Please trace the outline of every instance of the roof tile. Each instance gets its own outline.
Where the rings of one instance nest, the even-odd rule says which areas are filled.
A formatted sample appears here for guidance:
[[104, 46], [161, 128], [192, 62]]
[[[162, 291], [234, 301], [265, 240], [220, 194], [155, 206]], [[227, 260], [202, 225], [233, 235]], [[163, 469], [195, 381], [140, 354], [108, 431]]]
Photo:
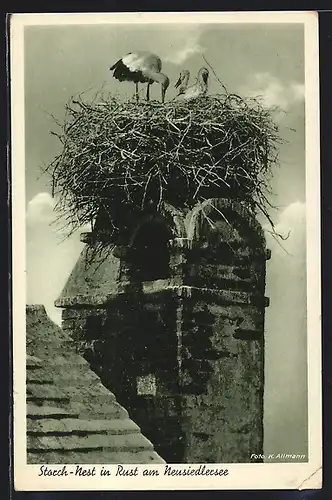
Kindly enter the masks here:
[[71, 409], [65, 409], [52, 406], [44, 405], [37, 405], [32, 403], [27, 405], [27, 418], [66, 418], [69, 416], [73, 417], [74, 416], [78, 417], [78, 413]]
[[119, 451], [134, 451], [149, 450], [153, 451], [153, 444], [139, 432], [134, 434], [123, 434], [99, 435], [101, 434], [76, 435], [72, 434], [68, 436], [57, 436], [48, 434], [40, 436], [34, 436], [28, 435], [28, 447], [32, 450], [40, 449], [57, 450], [82, 450], [105, 449]]
[[53, 419], [35, 420], [37, 421], [30, 420], [28, 421], [27, 430], [29, 435], [44, 434], [80, 434], [84, 433], [97, 434], [120, 434], [139, 433], [140, 429], [132, 420], [128, 419], [118, 420], [120, 419], [102, 420], [83, 420], [76, 418], [62, 418], [61, 420]]
[[128, 413], [116, 400], [115, 396], [103, 386], [99, 378], [90, 368], [88, 363], [78, 354], [67, 332], [63, 331], [51, 322], [46, 315], [44, 308], [35, 305], [30, 314], [27, 306], [27, 429], [28, 463], [151, 463], [164, 463], [163, 459], [154, 451], [152, 443], [142, 435], [139, 427], [129, 418]]
[[44, 450], [39, 452], [37, 451], [29, 454], [29, 462], [32, 464], [48, 463], [55, 464], [134, 464], [165, 463], [156, 452], [151, 451], [125, 452], [120, 452], [108, 450], [95, 450], [82, 452], [72, 451], [62, 451], [64, 450], [54, 451]]

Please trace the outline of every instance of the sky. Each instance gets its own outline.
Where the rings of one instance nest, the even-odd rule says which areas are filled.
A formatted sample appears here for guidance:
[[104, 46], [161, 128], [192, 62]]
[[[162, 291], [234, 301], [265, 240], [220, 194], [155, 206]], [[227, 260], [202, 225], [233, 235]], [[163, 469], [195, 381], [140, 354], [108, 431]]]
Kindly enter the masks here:
[[[272, 251], [272, 257], [267, 266], [266, 295], [270, 297], [271, 305], [266, 311], [265, 453], [306, 453], [307, 414], [306, 375], [306, 268], [305, 241], [305, 176], [304, 57], [303, 26], [298, 24], [166, 25], [105, 25], [93, 26], [34, 26], [25, 28], [25, 114], [26, 232], [27, 303], [44, 303], [51, 318], [59, 324], [61, 312], [52, 305], [60, 293], [83, 247], [78, 232], [65, 240], [55, 223], [54, 200], [51, 195], [50, 180], [41, 170], [60, 152], [60, 143], [49, 131], [56, 129], [52, 115], [61, 121], [64, 115], [64, 105], [73, 96], [85, 91], [87, 98], [102, 88], [104, 93], [116, 93], [125, 98], [133, 95], [134, 85], [127, 82], [120, 83], [112, 77], [109, 67], [122, 56], [137, 49], [153, 51], [163, 60], [163, 72], [169, 76], [171, 83], [166, 95], [166, 100], [175, 96], [174, 84], [181, 69], [189, 69], [193, 78], [204, 63], [203, 54], [229, 92], [244, 96], [260, 96], [264, 105], [268, 107], [279, 106], [280, 110], [274, 114], [284, 141], [280, 148], [280, 166], [276, 168], [272, 182], [273, 195], [269, 200], [278, 208], [270, 212], [278, 231], [290, 237], [281, 246], [272, 237], [264, 220], [268, 246]], [[210, 71], [209, 93], [220, 92], [220, 84]], [[152, 85], [152, 98], [160, 99], [160, 88], [156, 85]]]

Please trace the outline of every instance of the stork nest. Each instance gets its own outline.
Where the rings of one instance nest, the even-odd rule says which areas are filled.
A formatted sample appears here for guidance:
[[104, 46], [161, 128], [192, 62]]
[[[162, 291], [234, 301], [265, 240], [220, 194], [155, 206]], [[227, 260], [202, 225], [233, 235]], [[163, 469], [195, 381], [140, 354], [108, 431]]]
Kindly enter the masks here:
[[66, 106], [66, 116], [59, 133], [53, 132], [62, 142], [62, 151], [46, 169], [52, 175], [53, 194], [60, 197], [56, 207], [70, 223], [72, 231], [92, 221], [102, 209], [106, 213], [116, 229], [118, 216], [125, 204], [134, 211], [152, 208], [160, 212], [164, 202], [186, 209], [209, 197], [226, 197], [246, 202], [255, 211], [260, 210], [268, 217], [270, 182], [273, 166], [278, 163], [278, 145], [281, 141], [270, 110], [265, 109], [256, 99], [244, 99], [235, 95], [216, 95], [185, 101], [171, 101], [164, 104], [156, 102], [123, 102], [112, 96], [98, 101], [87, 102], [71, 99]]

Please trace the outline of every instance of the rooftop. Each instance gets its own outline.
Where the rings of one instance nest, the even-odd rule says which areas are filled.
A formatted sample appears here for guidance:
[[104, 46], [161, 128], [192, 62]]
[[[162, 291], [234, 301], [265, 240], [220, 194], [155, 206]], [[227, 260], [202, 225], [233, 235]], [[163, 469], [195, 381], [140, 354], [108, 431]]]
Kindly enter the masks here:
[[139, 427], [130, 419], [127, 411], [116, 400], [115, 396], [102, 385], [98, 376], [90, 369], [89, 365], [76, 351], [75, 347], [67, 334], [49, 319], [43, 306], [27, 306], [27, 355], [26, 359], [27, 421], [27, 463], [87, 463], [91, 464], [106, 463], [164, 463], [163, 459], [155, 452], [152, 443], [142, 435]]

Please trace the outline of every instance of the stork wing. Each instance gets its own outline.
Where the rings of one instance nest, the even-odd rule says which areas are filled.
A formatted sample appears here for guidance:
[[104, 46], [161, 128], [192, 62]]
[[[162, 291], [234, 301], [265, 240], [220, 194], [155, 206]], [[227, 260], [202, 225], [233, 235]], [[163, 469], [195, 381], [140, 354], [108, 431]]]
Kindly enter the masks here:
[[198, 85], [194, 85], [190, 87], [183, 93], [183, 99], [193, 99], [199, 97], [201, 94], [202, 96], [202, 91], [199, 87]]
[[151, 53], [140, 51], [142, 52], [130, 53], [123, 57], [122, 61], [129, 69], [129, 70], [133, 72], [138, 71], [152, 71], [161, 72], [161, 61], [159, 57]]
[[120, 63], [123, 61], [121, 59], [119, 60], [114, 64], [110, 68], [111, 71], [115, 69], [119, 64]]

